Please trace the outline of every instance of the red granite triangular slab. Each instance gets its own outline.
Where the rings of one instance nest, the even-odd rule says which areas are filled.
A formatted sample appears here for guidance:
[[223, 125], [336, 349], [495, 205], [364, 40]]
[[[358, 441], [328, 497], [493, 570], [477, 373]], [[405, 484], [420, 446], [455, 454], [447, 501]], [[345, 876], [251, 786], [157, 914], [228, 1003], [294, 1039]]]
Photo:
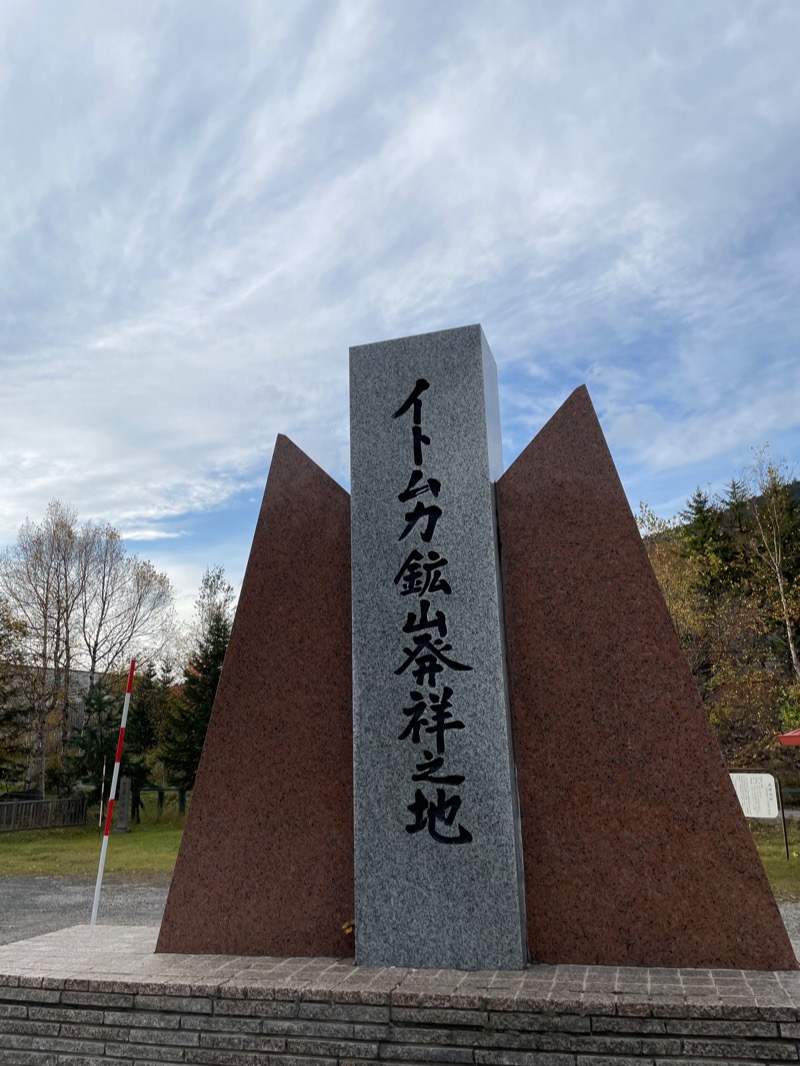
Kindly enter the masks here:
[[350, 496], [283, 435], [277, 442], [156, 951], [285, 956], [337, 956], [353, 954], [353, 941], [341, 928], [353, 918], [352, 705], [350, 580]]
[[497, 483], [497, 493], [513, 732], [520, 793], [529, 946], [534, 960], [555, 963], [768, 969], [795, 969], [797, 964], [750, 833], [739, 806], [585, 387], [578, 388]]

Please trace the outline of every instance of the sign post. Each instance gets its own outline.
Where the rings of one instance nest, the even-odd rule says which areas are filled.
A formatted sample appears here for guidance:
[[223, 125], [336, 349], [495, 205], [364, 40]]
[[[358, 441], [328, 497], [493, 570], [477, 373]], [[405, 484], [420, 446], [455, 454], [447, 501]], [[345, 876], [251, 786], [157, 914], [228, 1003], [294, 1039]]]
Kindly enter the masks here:
[[786, 861], [790, 860], [789, 855], [785, 818], [780, 790], [773, 775], [762, 773], [731, 773], [730, 776], [745, 817], [759, 819], [772, 819], [781, 816]]
[[730, 777], [744, 814], [747, 818], [766, 819], [777, 818], [780, 813], [774, 777], [770, 774], [758, 773], [731, 773]]

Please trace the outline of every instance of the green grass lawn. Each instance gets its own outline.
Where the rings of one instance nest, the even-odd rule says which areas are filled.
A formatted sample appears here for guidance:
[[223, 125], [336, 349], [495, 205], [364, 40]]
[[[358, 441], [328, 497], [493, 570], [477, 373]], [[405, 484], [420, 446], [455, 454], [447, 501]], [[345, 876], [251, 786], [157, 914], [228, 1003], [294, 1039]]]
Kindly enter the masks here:
[[[0, 838], [0, 875], [96, 875], [98, 867], [101, 843], [101, 835], [97, 828], [83, 827], [2, 834]], [[182, 833], [181, 826], [158, 826], [134, 827], [130, 833], [110, 835], [105, 870], [108, 874], [146, 875], [171, 872], [175, 863]]]
[[780, 824], [751, 822], [754, 837], [766, 872], [776, 898], [780, 901], [793, 902], [800, 902], [800, 821], [787, 819], [787, 835], [789, 846], [789, 861], [786, 860], [784, 842]]
[[[96, 875], [99, 861], [102, 833], [98, 825], [98, 811], [90, 809], [86, 827], [26, 831], [0, 834], [0, 875]], [[141, 816], [141, 824], [132, 823], [130, 832], [110, 835], [105, 868], [105, 873], [147, 877], [158, 874], [170, 874], [175, 863], [182, 834], [185, 816], [178, 813], [175, 797], [169, 800], [160, 818], [156, 808], [156, 797], [150, 794], [145, 796], [145, 810]]]
[[[102, 839], [95, 810], [86, 827], [0, 834], [0, 875], [96, 875]], [[158, 875], [169, 875], [173, 870], [183, 830], [184, 817], [168, 805], [161, 819], [157, 820], [153, 797], [148, 797], [141, 825], [132, 825], [130, 833], [110, 835], [105, 871], [111, 875], [147, 878]], [[787, 821], [790, 860], [786, 862], [781, 827], [775, 824], [751, 822], [754, 837], [768, 877], [777, 898], [782, 901], [800, 902], [800, 821]]]

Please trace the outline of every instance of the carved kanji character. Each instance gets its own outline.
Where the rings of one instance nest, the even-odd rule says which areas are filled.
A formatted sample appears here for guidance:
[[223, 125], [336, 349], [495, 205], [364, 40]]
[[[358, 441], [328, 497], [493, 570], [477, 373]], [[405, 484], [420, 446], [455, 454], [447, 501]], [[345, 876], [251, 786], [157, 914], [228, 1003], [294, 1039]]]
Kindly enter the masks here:
[[444, 567], [448, 565], [448, 560], [435, 551], [431, 550], [427, 554], [427, 561], [423, 561], [423, 555], [415, 548], [407, 557], [398, 573], [394, 579], [394, 584], [401, 584], [401, 595], [414, 595], [422, 596], [428, 593], [440, 592], [445, 595], [450, 595], [452, 590], [448, 582], [442, 577], [441, 572]]
[[412, 674], [417, 684], [422, 685], [427, 677], [428, 686], [436, 688], [436, 676], [446, 668], [462, 671], [471, 670], [471, 666], [450, 659], [444, 653], [453, 649], [450, 644], [444, 644], [441, 638], [431, 638], [430, 634], [424, 633], [413, 636], [412, 640], [414, 647], [402, 649], [407, 656], [406, 660], [394, 673], [400, 675], [413, 663], [415, 664]]
[[412, 700], [416, 701], [412, 707], [404, 708], [403, 712], [410, 720], [404, 731], [398, 737], [399, 740], [404, 740], [410, 736], [413, 743], [416, 744], [420, 742], [420, 732], [421, 728], [429, 724], [428, 719], [424, 717], [427, 707], [424, 701], [423, 694], [417, 691], [412, 691], [410, 694]]
[[428, 693], [429, 705], [433, 720], [431, 725], [426, 721], [427, 733], [435, 734], [437, 753], [442, 754], [445, 749], [444, 735], [447, 730], [464, 728], [464, 722], [455, 719], [448, 709], [452, 707], [450, 698], [453, 694], [451, 687], [444, 686], [440, 696], [433, 692]]
[[445, 789], [437, 788], [435, 801], [429, 801], [421, 789], [416, 789], [414, 802], [406, 807], [414, 817], [414, 823], [405, 827], [409, 835], [427, 828], [432, 838], [444, 844], [464, 844], [472, 841], [472, 834], [462, 826], [458, 826], [458, 836], [447, 836], [437, 831], [437, 823], [441, 823], [448, 828], [452, 827], [461, 805], [461, 797], [456, 794], [448, 798]]
[[404, 633], [411, 633], [426, 630], [436, 630], [442, 638], [447, 635], [447, 628], [445, 615], [441, 610], [437, 611], [433, 618], [429, 617], [430, 601], [421, 598], [419, 620], [413, 612], [409, 612], [402, 628]]

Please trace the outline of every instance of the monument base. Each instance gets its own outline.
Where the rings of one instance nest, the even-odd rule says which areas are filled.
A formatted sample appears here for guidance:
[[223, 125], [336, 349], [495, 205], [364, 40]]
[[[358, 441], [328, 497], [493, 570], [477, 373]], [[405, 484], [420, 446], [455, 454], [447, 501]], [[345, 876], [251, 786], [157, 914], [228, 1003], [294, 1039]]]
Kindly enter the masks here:
[[65, 1063], [98, 1064], [166, 1063], [294, 1066], [354, 1061], [383, 1064], [434, 1061], [461, 1063], [631, 1066], [635, 1063], [686, 1063], [797, 1061], [800, 1038], [800, 972], [533, 965], [522, 971], [467, 972], [354, 966], [353, 959], [154, 954], [158, 928], [81, 926], [0, 947], [0, 1062], [42, 1066]]

